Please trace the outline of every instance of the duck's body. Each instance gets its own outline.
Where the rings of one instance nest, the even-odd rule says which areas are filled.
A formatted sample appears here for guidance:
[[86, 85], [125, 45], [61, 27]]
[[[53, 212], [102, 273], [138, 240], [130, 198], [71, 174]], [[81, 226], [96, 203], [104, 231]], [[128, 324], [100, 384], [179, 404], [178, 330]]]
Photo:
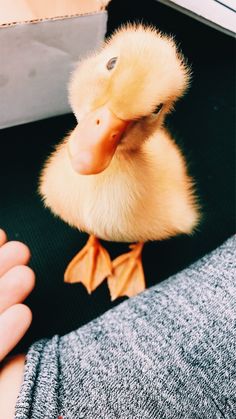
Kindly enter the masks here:
[[[81, 63], [75, 71], [70, 86], [70, 101], [78, 123], [76, 127], [55, 151], [46, 164], [41, 176], [40, 191], [46, 205], [56, 214], [69, 224], [92, 235], [88, 243], [73, 260], [66, 271], [65, 280], [69, 282], [83, 282], [90, 293], [109, 275], [108, 283], [112, 298], [123, 295], [131, 296], [144, 289], [145, 283], [140, 258], [143, 243], [152, 240], [161, 240], [182, 233], [190, 234], [198, 223], [199, 215], [193, 188], [193, 184], [187, 173], [185, 160], [180, 150], [163, 125], [165, 115], [172, 110], [173, 104], [185, 92], [189, 79], [189, 70], [172, 39], [161, 34], [152, 28], [139, 25], [126, 27], [117, 32], [98, 53], [93, 54]], [[121, 256], [111, 263], [108, 253], [99, 243], [97, 238], [113, 241], [132, 242], [139, 242], [128, 255]]]
[[66, 145], [67, 141], [61, 145], [50, 159], [42, 175], [41, 193], [45, 196], [45, 203], [52, 211], [74, 227], [105, 240], [112, 241], [128, 242], [156, 240], [164, 239], [180, 233], [191, 233], [198, 220], [198, 212], [193, 196], [192, 183], [186, 172], [185, 161], [179, 149], [164, 129], [160, 129], [137, 150], [132, 151], [122, 150], [115, 154], [110, 165], [100, 174], [87, 176], [78, 174], [72, 169]]

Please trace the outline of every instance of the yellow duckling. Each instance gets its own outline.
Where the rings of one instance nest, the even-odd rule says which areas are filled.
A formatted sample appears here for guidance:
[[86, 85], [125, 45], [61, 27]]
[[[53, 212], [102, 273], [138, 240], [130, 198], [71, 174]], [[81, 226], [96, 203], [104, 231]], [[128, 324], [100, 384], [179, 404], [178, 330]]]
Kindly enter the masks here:
[[[69, 265], [65, 274], [65, 282], [82, 282], [90, 293], [107, 277], [112, 300], [123, 295], [132, 296], [142, 291], [146, 287], [141, 260], [141, 253], [144, 242], [165, 239], [181, 233], [190, 234], [199, 221], [199, 211], [194, 194], [192, 181], [187, 173], [184, 157], [167, 130], [163, 126], [164, 117], [172, 108], [175, 101], [183, 95], [189, 83], [189, 71], [172, 38], [166, 36], [151, 27], [128, 25], [120, 29], [104, 44], [103, 48], [79, 63], [71, 79], [69, 90], [70, 102], [78, 123], [76, 127], [49, 158], [41, 174], [40, 192], [47, 207], [69, 224], [91, 235], [86, 245], [75, 257]], [[109, 254], [99, 242], [98, 238], [110, 241], [135, 242], [131, 251], [111, 262]]]

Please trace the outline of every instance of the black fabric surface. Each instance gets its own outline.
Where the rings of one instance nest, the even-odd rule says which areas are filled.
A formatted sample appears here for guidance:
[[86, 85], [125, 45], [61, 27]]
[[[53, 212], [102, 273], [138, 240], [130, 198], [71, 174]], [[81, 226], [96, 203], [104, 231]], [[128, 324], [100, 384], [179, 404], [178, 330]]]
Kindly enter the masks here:
[[[192, 237], [183, 236], [162, 242], [149, 243], [144, 248], [143, 259], [148, 287], [155, 284], [186, 266], [220, 244], [235, 232], [235, 76], [234, 39], [154, 1], [143, 2], [139, 5], [133, 1], [126, 2], [114, 0], [109, 7], [108, 34], [122, 22], [138, 20], [155, 25], [165, 32], [174, 34], [184, 53], [188, 58], [193, 70], [192, 86], [187, 95], [176, 106], [176, 110], [168, 119], [168, 126], [187, 156], [190, 172], [195, 177], [204, 215], [202, 223], [197, 233]], [[37, 276], [37, 286], [27, 302], [33, 311], [34, 320], [31, 329], [16, 350], [25, 350], [32, 341], [43, 336], [51, 336], [56, 333], [63, 334], [78, 327], [99, 315], [122, 300], [111, 303], [105, 282], [90, 297], [81, 284], [70, 285], [63, 283], [63, 275], [66, 265], [86, 242], [87, 236], [72, 229], [44, 208], [37, 193], [38, 176], [45, 158], [53, 148], [76, 123], [72, 114], [53, 118], [0, 131], [1, 156], [0, 161], [0, 226], [6, 230], [9, 238], [23, 241], [31, 248], [32, 254], [31, 265]], [[129, 248], [126, 244], [104, 243], [113, 258]]]

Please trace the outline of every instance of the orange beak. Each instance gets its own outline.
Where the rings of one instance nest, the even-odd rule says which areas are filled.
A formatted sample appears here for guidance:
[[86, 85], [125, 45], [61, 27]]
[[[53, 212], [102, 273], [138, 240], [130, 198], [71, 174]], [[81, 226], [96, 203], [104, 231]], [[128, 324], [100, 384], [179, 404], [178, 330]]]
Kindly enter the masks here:
[[118, 145], [122, 135], [128, 126], [130, 122], [122, 120], [115, 116], [105, 105], [88, 114], [77, 126], [72, 133], [68, 141], [69, 155], [73, 169], [80, 174], [86, 175], [99, 173], [106, 169], [110, 163]]

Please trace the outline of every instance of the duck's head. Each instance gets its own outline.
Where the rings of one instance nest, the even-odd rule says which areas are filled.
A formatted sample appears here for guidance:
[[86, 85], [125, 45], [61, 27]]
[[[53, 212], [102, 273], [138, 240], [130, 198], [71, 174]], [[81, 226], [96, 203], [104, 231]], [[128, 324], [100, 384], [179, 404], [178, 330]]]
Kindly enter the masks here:
[[134, 149], [140, 147], [140, 142], [144, 141], [162, 122], [164, 116], [171, 108], [174, 102], [184, 93], [189, 81], [189, 71], [172, 38], [166, 36], [149, 27], [129, 25], [118, 30], [104, 45], [102, 49], [81, 62], [74, 72], [69, 86], [70, 102], [78, 123], [68, 141], [68, 150], [72, 166], [79, 174], [95, 174], [101, 172], [109, 165], [116, 150], [123, 149]]

